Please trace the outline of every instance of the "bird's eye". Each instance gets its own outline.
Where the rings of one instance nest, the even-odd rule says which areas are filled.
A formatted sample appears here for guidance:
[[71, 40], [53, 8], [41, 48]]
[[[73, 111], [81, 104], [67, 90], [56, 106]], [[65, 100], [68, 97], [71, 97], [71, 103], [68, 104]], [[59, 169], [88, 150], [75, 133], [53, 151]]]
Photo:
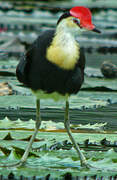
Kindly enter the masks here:
[[74, 18], [73, 17], [73, 21], [78, 25], [80, 25], [80, 20], [77, 18], [78, 19]]

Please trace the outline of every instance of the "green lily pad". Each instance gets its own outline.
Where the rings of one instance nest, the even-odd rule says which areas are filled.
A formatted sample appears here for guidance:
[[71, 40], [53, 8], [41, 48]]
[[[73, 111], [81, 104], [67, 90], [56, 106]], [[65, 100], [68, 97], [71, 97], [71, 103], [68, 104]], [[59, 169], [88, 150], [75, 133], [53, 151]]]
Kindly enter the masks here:
[[117, 79], [112, 79], [98, 78], [85, 77], [85, 81], [82, 87], [82, 89], [86, 89], [84, 90], [88, 89], [86, 90], [92, 90], [90, 89], [96, 90], [96, 88], [99, 90], [104, 89], [104, 91], [107, 87], [108, 90], [112, 90], [117, 91]]
[[[0, 99], [0, 106], [3, 107], [31, 107], [29, 108], [35, 107], [35, 104], [36, 100], [34, 96], [25, 96], [17, 95], [13, 95], [11, 96], [3, 96], [5, 97], [1, 96]], [[91, 97], [85, 97], [71, 96], [70, 99], [70, 108], [73, 109], [78, 108], [82, 108], [82, 106], [84, 106], [88, 108], [90, 108], [94, 106], [94, 105], [98, 106], [98, 105], [102, 106], [106, 106], [108, 104], [107, 101], [100, 100], [95, 98], [96, 99], [91, 99]], [[65, 106], [65, 102], [63, 101], [54, 102], [53, 100], [49, 99], [47, 100], [41, 100], [41, 107], [44, 108], [58, 108], [60, 109], [64, 107]]]
[[[47, 147], [51, 146], [53, 143], [68, 139], [68, 137], [66, 133], [49, 133], [42, 132], [38, 133], [37, 138], [43, 138], [44, 140], [45, 141], [35, 142], [33, 144], [33, 148], [37, 148], [42, 147], [47, 146], [45, 150], [44, 149], [34, 152], [31, 151], [32, 154], [28, 158], [26, 165], [22, 167], [18, 168], [11, 167], [10, 170], [14, 172], [16, 176], [25, 175], [23, 176], [29, 177], [33, 176], [44, 177], [49, 174], [54, 178], [61, 178], [65, 175], [64, 174], [68, 172], [72, 174], [72, 176], [78, 176], [76, 175], [82, 176], [86, 175], [91, 176], [97, 174], [97, 176], [106, 176], [115, 175], [117, 171], [116, 166], [116, 152], [114, 152], [112, 148], [108, 151], [104, 152], [98, 151], [99, 152], [91, 151], [87, 151], [89, 152], [82, 150], [82, 151], [86, 157], [86, 158], [90, 164], [96, 167], [100, 167], [100, 171], [98, 171], [94, 168], [87, 171], [86, 169], [81, 167], [80, 165], [79, 156], [78, 158], [76, 152], [73, 148], [69, 150], [59, 149], [61, 150], [53, 150], [49, 151]], [[27, 144], [26, 141], [13, 140], [7, 141], [9, 140], [0, 140], [1, 147], [8, 148], [8, 146], [11, 150], [11, 152], [8, 156], [7, 153], [5, 156], [0, 154], [0, 162], [4, 164], [4, 163], [11, 164], [19, 161], [19, 159], [24, 151], [25, 148]], [[89, 138], [91, 142], [99, 141], [104, 137], [105, 137], [109, 140], [113, 141], [117, 139], [117, 135], [115, 133], [114, 135], [110, 134], [82, 134], [73, 133], [73, 135], [77, 142], [81, 143], [87, 138]], [[32, 132], [26, 131], [11, 131], [11, 133], [15, 138], [18, 137], [23, 138], [32, 134]], [[9, 173], [9, 169], [4, 168], [0, 168], [0, 174], [6, 175]], [[6, 133], [6, 131], [2, 131], [2, 134]], [[1, 132], [0, 135], [1, 137]], [[15, 142], [15, 147], [14, 145]]]

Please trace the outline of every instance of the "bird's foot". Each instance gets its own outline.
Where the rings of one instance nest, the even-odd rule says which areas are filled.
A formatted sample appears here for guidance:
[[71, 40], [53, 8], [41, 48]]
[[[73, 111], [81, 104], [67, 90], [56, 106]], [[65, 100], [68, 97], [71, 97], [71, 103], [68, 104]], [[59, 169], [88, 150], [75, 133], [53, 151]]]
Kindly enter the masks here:
[[87, 161], [83, 161], [82, 163], [81, 161], [81, 166], [87, 169], [89, 169], [96, 168], [97, 170], [97, 168], [87, 163]]
[[87, 163], [83, 164], [82, 163], [82, 167], [89, 169], [94, 168], [94, 167]]
[[1, 167], [6, 168], [13, 168], [14, 167], [15, 168], [23, 166], [25, 163], [26, 162], [19, 161], [19, 162], [12, 164], [6, 164], [0, 165], [0, 169]]
[[85, 162], [81, 162], [81, 166], [84, 168], [89, 169], [87, 170], [95, 169], [97, 171], [102, 171], [102, 168], [99, 168], [95, 166], [93, 166], [87, 163], [87, 161]]

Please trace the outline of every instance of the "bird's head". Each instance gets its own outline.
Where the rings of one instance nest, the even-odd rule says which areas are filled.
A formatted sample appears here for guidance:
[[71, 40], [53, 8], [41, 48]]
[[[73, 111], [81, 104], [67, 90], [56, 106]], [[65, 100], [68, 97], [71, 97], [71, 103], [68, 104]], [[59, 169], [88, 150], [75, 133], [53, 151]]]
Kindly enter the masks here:
[[71, 8], [68, 12], [64, 13], [59, 19], [57, 23], [58, 27], [59, 26], [61, 25], [62, 28], [67, 28], [65, 29], [71, 32], [75, 32], [78, 33], [76, 32], [89, 31], [93, 31], [99, 33], [100, 33], [100, 32], [95, 26], [92, 22], [92, 16], [91, 11], [87, 8], [83, 6], [78, 6]]

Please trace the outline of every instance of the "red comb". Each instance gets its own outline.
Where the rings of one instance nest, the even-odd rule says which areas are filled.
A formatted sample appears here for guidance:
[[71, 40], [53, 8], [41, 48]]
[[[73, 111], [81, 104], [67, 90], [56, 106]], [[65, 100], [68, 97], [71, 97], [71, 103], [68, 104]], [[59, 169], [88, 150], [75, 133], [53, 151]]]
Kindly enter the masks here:
[[86, 28], [90, 30], [94, 28], [95, 27], [92, 23], [92, 16], [91, 11], [87, 8], [83, 6], [77, 6], [70, 9], [70, 14], [75, 17], [80, 19], [81, 26]]

